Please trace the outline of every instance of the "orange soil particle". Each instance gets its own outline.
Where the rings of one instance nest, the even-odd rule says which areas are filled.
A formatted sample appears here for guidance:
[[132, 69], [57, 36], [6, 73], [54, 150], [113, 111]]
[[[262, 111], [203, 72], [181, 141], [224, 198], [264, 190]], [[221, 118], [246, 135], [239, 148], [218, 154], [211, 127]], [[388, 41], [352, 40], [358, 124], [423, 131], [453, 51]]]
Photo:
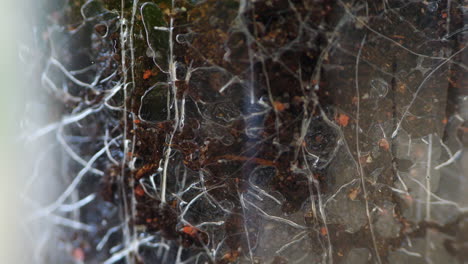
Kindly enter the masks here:
[[135, 193], [137, 196], [141, 196], [140, 197], [145, 195], [145, 191], [144, 190], [141, 186], [142, 185], [137, 185], [135, 189]]
[[222, 259], [229, 262], [233, 262], [236, 261], [239, 255], [239, 252], [235, 251], [233, 252], [229, 252], [224, 255]]
[[383, 138], [379, 140], [379, 147], [380, 147], [387, 151], [390, 149], [390, 145], [387, 139]]
[[155, 73], [151, 70], [146, 70], [143, 75], [143, 79], [147, 80], [148, 79], [152, 76], [154, 76], [157, 74]]
[[326, 227], [321, 227], [320, 229], [320, 233], [322, 236], [326, 236], [328, 233]]
[[269, 166], [274, 166], [278, 165], [276, 163], [272, 161], [259, 158], [254, 158], [242, 156], [228, 155], [224, 155], [218, 158], [219, 159], [225, 159], [239, 161], [250, 161], [256, 163], [260, 165]]
[[337, 123], [341, 126], [346, 127], [348, 125], [350, 117], [344, 114], [339, 114], [336, 119]]
[[84, 261], [85, 257], [85, 253], [84, 253], [83, 249], [79, 248], [75, 248], [75, 250], [74, 248], [71, 254], [72, 256], [76, 261], [80, 261], [80, 262]]
[[199, 231], [197, 228], [190, 226], [185, 226], [182, 228], [182, 232], [191, 236], [195, 236]]
[[350, 193], [348, 195], [349, 199], [353, 200], [354, 201], [357, 197], [357, 196], [360, 192], [360, 188], [354, 188], [356, 189], [352, 189]]
[[273, 104], [273, 106], [276, 110], [282, 112], [280, 111], [284, 111], [287, 108], [286, 105], [278, 101], [275, 101]]
[[135, 177], [138, 180], [144, 176], [147, 173], [153, 169], [158, 165], [155, 164], [146, 164], [136, 172]]

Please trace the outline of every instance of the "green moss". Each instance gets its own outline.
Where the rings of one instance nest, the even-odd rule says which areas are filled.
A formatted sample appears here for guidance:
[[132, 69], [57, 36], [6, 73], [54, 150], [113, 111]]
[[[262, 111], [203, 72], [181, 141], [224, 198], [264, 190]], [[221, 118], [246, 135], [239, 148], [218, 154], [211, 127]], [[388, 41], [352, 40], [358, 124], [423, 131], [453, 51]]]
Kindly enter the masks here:
[[162, 11], [156, 4], [152, 3], [145, 3], [142, 7], [142, 15], [147, 35], [147, 40], [149, 44], [155, 60], [158, 65], [163, 69], [167, 69], [168, 60], [169, 40], [169, 33], [170, 32], [158, 29], [155, 29], [155, 27], [168, 27], [167, 23], [164, 18], [164, 15]]
[[[121, 8], [121, 0], [102, 0], [103, 3], [105, 7], [106, 8], [110, 10], [120, 10]], [[133, 4], [133, 0], [124, 0], [124, 9], [131, 8]]]
[[168, 98], [167, 89], [168, 89], [167, 85], [161, 84], [153, 88], [143, 99], [141, 110], [140, 114], [143, 119], [148, 121], [157, 122], [166, 120], [168, 112], [167, 105]]

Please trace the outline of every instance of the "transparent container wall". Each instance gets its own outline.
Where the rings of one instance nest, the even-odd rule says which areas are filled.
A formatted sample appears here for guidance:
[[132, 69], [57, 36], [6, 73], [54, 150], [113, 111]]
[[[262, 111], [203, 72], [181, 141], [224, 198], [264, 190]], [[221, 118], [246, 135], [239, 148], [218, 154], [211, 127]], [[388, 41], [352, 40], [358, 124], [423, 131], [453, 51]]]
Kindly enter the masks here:
[[[48, 244], [37, 244], [34, 263], [329, 263], [465, 263], [468, 259], [468, 188], [466, 147], [468, 143], [466, 20], [466, 2], [455, 0], [430, 1], [232, 0], [165, 0], [143, 1], [90, 0], [44, 3], [45, 13], [34, 27], [37, 49], [41, 51], [38, 71], [39, 95], [26, 106], [26, 121], [37, 115], [45, 116], [46, 122], [27, 128], [27, 142], [43, 142], [43, 157], [51, 163], [36, 161], [34, 181], [49, 194], [34, 205], [29, 227]], [[42, 222], [52, 223], [46, 233], [37, 227]], [[41, 177], [52, 177], [45, 185]]]

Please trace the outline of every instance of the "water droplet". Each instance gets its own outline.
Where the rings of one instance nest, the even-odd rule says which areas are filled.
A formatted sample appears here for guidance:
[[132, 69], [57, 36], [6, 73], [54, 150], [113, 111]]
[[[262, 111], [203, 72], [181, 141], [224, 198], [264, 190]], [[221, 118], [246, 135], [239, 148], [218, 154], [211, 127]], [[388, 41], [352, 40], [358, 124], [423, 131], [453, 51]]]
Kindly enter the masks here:
[[427, 10], [430, 12], [436, 12], [438, 8], [438, 3], [436, 2], [429, 2], [427, 5]]
[[193, 37], [192, 36], [189, 32], [188, 34], [178, 34], [176, 37], [176, 41], [180, 44], [190, 43], [191, 42]]
[[373, 99], [377, 99], [382, 98], [386, 96], [388, 92], [388, 84], [385, 80], [378, 78], [379, 79], [374, 79], [370, 81], [371, 90], [370, 91], [370, 97]]

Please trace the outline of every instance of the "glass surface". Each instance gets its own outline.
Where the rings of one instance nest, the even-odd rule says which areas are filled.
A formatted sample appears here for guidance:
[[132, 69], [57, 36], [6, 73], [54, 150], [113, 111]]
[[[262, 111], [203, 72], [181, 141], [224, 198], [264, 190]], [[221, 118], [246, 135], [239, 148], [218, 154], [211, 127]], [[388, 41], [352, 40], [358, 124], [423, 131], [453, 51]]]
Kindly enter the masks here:
[[[156, 0], [152, 1], [78, 0], [50, 2], [40, 25], [35, 26], [38, 48], [42, 53], [39, 72], [41, 91], [26, 110], [31, 125], [26, 133], [28, 142], [47, 140], [36, 159], [35, 176], [29, 188], [45, 175], [57, 176], [39, 187], [56, 186], [32, 209], [31, 224], [49, 219], [53, 224], [48, 233], [34, 232], [50, 243], [46, 246], [38, 243], [34, 263], [298, 263], [465, 263], [468, 259], [467, 99], [466, 2], [455, 0], [428, 1], [230, 0]], [[33, 117], [40, 109], [47, 117], [45, 122], [36, 125]], [[50, 163], [41, 162], [41, 157], [53, 157]]]

